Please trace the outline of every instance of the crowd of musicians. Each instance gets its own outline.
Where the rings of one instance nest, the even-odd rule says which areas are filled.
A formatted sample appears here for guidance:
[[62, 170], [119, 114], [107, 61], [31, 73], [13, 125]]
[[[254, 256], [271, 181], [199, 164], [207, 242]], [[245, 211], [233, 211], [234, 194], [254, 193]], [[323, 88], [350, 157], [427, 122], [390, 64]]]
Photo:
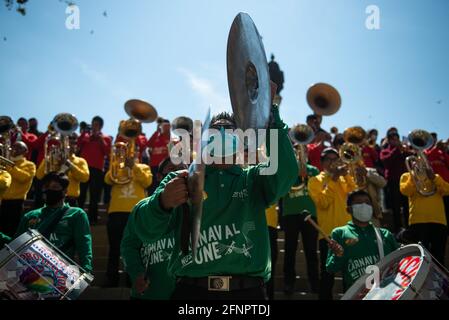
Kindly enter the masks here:
[[[291, 295], [297, 290], [317, 293], [320, 299], [333, 299], [335, 274], [342, 273], [345, 291], [364, 273], [367, 266], [378, 262], [382, 256], [394, 251], [402, 244], [421, 242], [441, 264], [445, 263], [449, 201], [449, 156], [448, 141], [439, 140], [436, 133], [418, 132], [405, 142], [396, 128], [391, 128], [380, 138], [376, 129], [364, 130], [357, 126], [340, 133], [335, 126], [328, 132], [321, 127], [322, 115], [313, 113], [304, 119], [307, 125], [288, 128], [280, 118], [278, 106], [273, 104], [270, 128], [279, 130], [277, 145], [279, 156], [278, 171], [273, 175], [259, 174], [268, 164], [264, 162], [249, 166], [218, 164], [207, 166], [203, 199], [203, 215], [196, 257], [181, 239], [186, 223], [183, 208], [190, 198], [186, 181], [188, 164], [174, 164], [169, 157], [170, 148], [176, 143], [171, 132], [175, 123], [158, 117], [157, 130], [147, 139], [140, 123], [148, 120], [148, 114], [139, 121], [135, 118], [121, 122], [115, 139], [103, 132], [103, 119], [96, 115], [89, 124], [82, 122], [77, 133], [77, 119], [69, 114], [58, 114], [45, 132], [39, 132], [37, 120], [21, 118], [15, 121], [6, 116], [0, 118], [2, 156], [0, 174], [0, 231], [2, 247], [31, 228], [36, 229], [70, 257], [75, 257], [83, 269], [94, 274], [91, 229], [99, 220], [98, 206], [101, 202], [108, 205], [107, 231], [109, 246], [106, 287], [119, 286], [120, 259], [129, 277], [133, 299], [255, 299], [274, 298], [275, 276], [283, 273], [283, 288], [275, 288]], [[298, 241], [300, 232], [306, 263], [308, 288], [297, 282]], [[212, 117], [210, 127], [220, 130], [237, 128], [234, 117], [226, 112]], [[285, 242], [283, 271], [276, 271], [278, 257], [277, 237], [280, 229], [285, 233]], [[34, 207], [25, 209], [26, 199], [32, 200]], [[313, 221], [322, 229], [323, 235], [313, 225]], [[187, 122], [186, 129], [191, 130], [191, 123]], [[235, 155], [222, 153], [223, 158]], [[413, 157], [415, 164], [407, 166]]]

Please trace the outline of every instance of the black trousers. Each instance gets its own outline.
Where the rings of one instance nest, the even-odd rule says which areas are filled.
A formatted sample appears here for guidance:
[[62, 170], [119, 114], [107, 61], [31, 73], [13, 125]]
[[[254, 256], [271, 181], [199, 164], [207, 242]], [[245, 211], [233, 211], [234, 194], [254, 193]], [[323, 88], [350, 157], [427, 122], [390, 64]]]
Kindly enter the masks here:
[[421, 242], [424, 247], [442, 264], [444, 265], [445, 261], [445, 254], [447, 235], [447, 228], [445, 225], [434, 223], [421, 223], [417, 224], [412, 224], [409, 228], [410, 234], [412, 238], [415, 242]]
[[107, 270], [106, 274], [108, 281], [111, 286], [117, 286], [119, 281], [119, 274], [120, 252], [120, 246], [123, 236], [124, 230], [128, 221], [129, 213], [125, 212], [115, 212], [108, 215], [107, 229], [109, 246], [109, 250]]
[[156, 180], [159, 180], [155, 177], [157, 177], [158, 169], [160, 167], [156, 166], [151, 166], [151, 172], [153, 177], [152, 184], [147, 188], [148, 196], [151, 196], [154, 192], [158, 186], [159, 185], [159, 181]]
[[401, 194], [400, 189], [400, 180], [388, 180], [385, 190], [386, 200], [387, 207], [391, 209], [393, 214], [393, 222], [394, 220], [393, 232], [398, 232], [401, 228], [401, 227], [405, 228], [408, 226], [409, 212], [408, 202], [408, 198]]
[[265, 287], [259, 287], [241, 290], [229, 291], [208, 291], [208, 289], [192, 285], [182, 284], [178, 283], [176, 286], [171, 298], [171, 300], [267, 300], [265, 291]]
[[[317, 250], [318, 244], [318, 232], [308, 223], [304, 221], [304, 215], [287, 215], [282, 217], [283, 221], [283, 226], [285, 233], [285, 245], [284, 268], [284, 283], [290, 285], [294, 285], [296, 276], [295, 264], [299, 233], [301, 233], [307, 266], [307, 272], [310, 288], [312, 292], [318, 292], [319, 283]], [[316, 221], [316, 217], [312, 219]]]
[[43, 185], [42, 180], [35, 178], [33, 183], [34, 185], [34, 201], [33, 208], [36, 209], [43, 207], [44, 204], [43, 195], [42, 189]]
[[85, 183], [81, 183], [80, 187], [79, 206], [83, 209], [85, 204], [87, 193], [88, 188], [89, 190], [89, 203], [88, 212], [89, 221], [95, 223], [98, 221], [98, 203], [100, 199], [103, 187], [104, 181], [104, 175], [103, 171], [95, 168], [89, 167], [90, 175], [89, 181]]
[[333, 289], [335, 278], [335, 273], [330, 273], [326, 271], [326, 262], [329, 248], [326, 240], [322, 238], [319, 242], [320, 258], [320, 273], [321, 279], [320, 277], [319, 300], [333, 300]]
[[269, 235], [270, 239], [271, 257], [271, 277], [269, 281], [267, 282], [266, 286], [268, 298], [270, 300], [274, 300], [274, 287], [276, 272], [276, 266], [278, 253], [277, 238], [277, 229], [272, 227], [268, 227]]
[[14, 237], [18, 227], [23, 214], [24, 206], [24, 200], [2, 200], [0, 208], [0, 231], [5, 234], [11, 237]]

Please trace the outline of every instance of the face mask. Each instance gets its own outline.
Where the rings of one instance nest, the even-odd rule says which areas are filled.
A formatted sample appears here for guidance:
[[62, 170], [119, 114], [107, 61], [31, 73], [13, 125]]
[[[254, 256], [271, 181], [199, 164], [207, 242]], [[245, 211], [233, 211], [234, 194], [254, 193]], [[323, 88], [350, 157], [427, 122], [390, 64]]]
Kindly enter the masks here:
[[365, 203], [361, 203], [363, 204], [356, 204], [352, 205], [352, 213], [355, 219], [356, 219], [361, 222], [369, 222], [372, 218], [373, 211], [372, 206]]
[[18, 156], [14, 156], [16, 157], [11, 156], [11, 160], [15, 162], [18, 161], [22, 160], [24, 157], [24, 155], [20, 155]]
[[64, 198], [64, 195], [63, 190], [56, 190], [58, 191], [52, 190], [47, 190], [44, 192], [45, 198], [45, 203], [50, 206], [57, 204], [60, 201]]

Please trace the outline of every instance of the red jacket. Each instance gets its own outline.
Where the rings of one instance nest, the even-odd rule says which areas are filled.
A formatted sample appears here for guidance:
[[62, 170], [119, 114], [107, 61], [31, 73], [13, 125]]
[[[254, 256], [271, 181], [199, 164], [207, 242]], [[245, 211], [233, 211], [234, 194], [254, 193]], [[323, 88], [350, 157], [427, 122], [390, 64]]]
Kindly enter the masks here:
[[308, 145], [307, 146], [309, 163], [313, 166], [317, 167], [321, 172], [322, 170], [320, 158], [322, 152], [325, 148], [323, 144], [310, 144]]
[[449, 155], [443, 151], [439, 149], [434, 146], [433, 148], [424, 151], [425, 155], [426, 155], [429, 162], [435, 173], [440, 175], [446, 182], [449, 182]]
[[89, 167], [95, 168], [100, 170], [104, 170], [104, 163], [105, 157], [109, 156], [111, 149], [112, 139], [102, 133], [99, 134], [103, 137], [103, 141], [93, 138], [90, 133], [84, 132], [78, 139], [78, 147], [80, 151], [80, 156], [86, 160]]
[[399, 181], [402, 174], [407, 171], [405, 164], [405, 160], [408, 154], [402, 152], [396, 147], [389, 146], [382, 150], [380, 156], [382, 162], [383, 162], [385, 169], [385, 178], [390, 181], [395, 180]]
[[169, 153], [168, 146], [170, 142], [170, 135], [161, 135], [159, 131], [156, 131], [151, 137], [148, 141], [147, 145], [150, 150], [150, 167], [158, 166], [165, 158], [169, 157]]
[[369, 146], [365, 146], [363, 147], [362, 148], [362, 153], [363, 159], [365, 166], [371, 168], [375, 168], [375, 165], [378, 160], [379, 157], [377, 151], [373, 148]]
[[[142, 161], [142, 155], [146, 148], [147, 148], [147, 144], [148, 142], [145, 136], [143, 135], [139, 135], [139, 136], [135, 138], [135, 145], [139, 152], [138, 159], [141, 164]], [[116, 137], [115, 143], [118, 142], [123, 142], [125, 143], [129, 141], [118, 134]]]

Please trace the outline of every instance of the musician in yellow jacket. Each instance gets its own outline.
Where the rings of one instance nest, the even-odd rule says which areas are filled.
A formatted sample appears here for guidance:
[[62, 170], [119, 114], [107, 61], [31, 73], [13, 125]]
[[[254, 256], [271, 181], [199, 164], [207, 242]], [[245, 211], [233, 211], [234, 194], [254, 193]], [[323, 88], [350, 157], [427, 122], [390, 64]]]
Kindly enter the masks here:
[[[353, 178], [347, 174], [347, 168], [339, 166], [340, 160], [337, 150], [330, 148], [326, 148], [321, 154], [320, 160], [323, 170], [319, 175], [309, 178], [308, 185], [309, 194], [316, 206], [318, 223], [325, 233], [329, 235], [333, 229], [347, 224], [351, 217], [346, 209], [346, 205], [347, 195], [355, 189], [355, 184]], [[320, 271], [321, 277], [320, 281], [319, 296], [320, 300], [332, 300], [332, 291], [334, 280], [334, 274], [326, 272], [326, 261], [328, 253], [328, 244], [321, 234], [319, 243], [320, 257]]]
[[[119, 274], [120, 246], [125, 228], [130, 214], [133, 208], [138, 202], [146, 197], [146, 190], [152, 183], [152, 176], [150, 167], [145, 164], [136, 163], [135, 159], [126, 158], [124, 170], [118, 170], [113, 176], [113, 169], [114, 165], [113, 162], [105, 176], [105, 182], [112, 186], [111, 195], [111, 201], [109, 205], [107, 228], [109, 244], [109, 249], [108, 262], [105, 287], [114, 287], [118, 286], [119, 280]], [[119, 179], [128, 174], [128, 167], [131, 173], [131, 178], [130, 182], [123, 184], [116, 183]]]
[[[70, 206], [75, 207], [79, 206], [78, 202], [78, 198], [80, 194], [80, 183], [84, 183], [88, 181], [90, 176], [89, 169], [87, 162], [84, 158], [76, 156], [77, 146], [77, 134], [73, 133], [69, 138], [70, 151], [69, 152], [70, 154], [66, 162], [63, 166], [62, 171], [66, 171], [65, 172], [69, 179], [69, 185], [67, 191], [66, 201]], [[42, 160], [37, 170], [36, 175], [36, 179], [42, 180], [46, 173], [45, 170], [45, 160]]]
[[431, 170], [427, 170], [427, 175], [435, 186], [436, 191], [433, 195], [427, 196], [421, 195], [418, 191], [414, 180], [408, 171], [402, 175], [400, 181], [400, 190], [402, 194], [408, 197], [409, 203], [409, 228], [408, 233], [413, 241], [422, 243], [440, 263], [444, 264], [444, 260], [447, 236], [447, 225], [443, 197], [449, 195], [449, 183], [445, 181], [442, 177], [435, 173]]
[[11, 176], [7, 171], [0, 169], [0, 203], [3, 195], [7, 190], [10, 187], [12, 180]]
[[36, 168], [33, 162], [27, 160], [28, 148], [25, 143], [21, 141], [18, 141], [13, 144], [11, 154], [11, 159], [14, 163], [14, 166], [5, 168], [12, 178], [10, 186], [3, 195], [0, 208], [0, 231], [9, 236], [13, 236], [19, 224], [22, 215], [24, 203], [28, 192], [31, 188], [32, 182], [36, 172]]

